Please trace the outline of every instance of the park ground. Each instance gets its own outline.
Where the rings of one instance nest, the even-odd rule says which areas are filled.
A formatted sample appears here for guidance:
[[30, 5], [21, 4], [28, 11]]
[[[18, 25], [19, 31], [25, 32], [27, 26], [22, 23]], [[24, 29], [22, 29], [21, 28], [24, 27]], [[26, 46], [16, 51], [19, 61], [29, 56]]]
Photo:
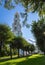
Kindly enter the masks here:
[[12, 58], [14, 59], [6, 58], [4, 57], [0, 58], [0, 65], [45, 65], [45, 56], [44, 55], [36, 54], [34, 55], [21, 58]]

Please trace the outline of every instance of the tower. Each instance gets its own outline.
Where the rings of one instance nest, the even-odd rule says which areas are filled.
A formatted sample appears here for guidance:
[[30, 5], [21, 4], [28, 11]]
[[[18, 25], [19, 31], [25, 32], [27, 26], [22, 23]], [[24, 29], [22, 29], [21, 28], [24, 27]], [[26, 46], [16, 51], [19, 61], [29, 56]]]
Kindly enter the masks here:
[[20, 17], [18, 13], [17, 11], [14, 17], [14, 21], [12, 27], [13, 25], [13, 31], [16, 36], [22, 36], [21, 27], [20, 20], [19, 16]]

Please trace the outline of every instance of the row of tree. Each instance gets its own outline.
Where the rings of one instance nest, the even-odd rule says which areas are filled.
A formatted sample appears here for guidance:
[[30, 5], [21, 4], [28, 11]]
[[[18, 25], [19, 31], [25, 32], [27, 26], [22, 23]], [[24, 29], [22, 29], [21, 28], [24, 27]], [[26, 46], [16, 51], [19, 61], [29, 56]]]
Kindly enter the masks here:
[[26, 50], [26, 54], [27, 56], [27, 52], [31, 51], [31, 52], [35, 50], [35, 49], [34, 45], [27, 42], [24, 38], [20, 37], [16, 37], [16, 39], [15, 37], [11, 43], [12, 43], [10, 46], [10, 48], [17, 48], [18, 50], [18, 58], [20, 56], [19, 53], [20, 48], [22, 51], [23, 49], [23, 55], [24, 57], [24, 53]]
[[[10, 54], [9, 55], [11, 56], [12, 59], [12, 49], [18, 49], [18, 57], [19, 57], [19, 51], [21, 49], [23, 50], [23, 56], [24, 56], [24, 51], [26, 51], [26, 55], [27, 55], [27, 50], [29, 52], [30, 50], [31, 52], [34, 51], [35, 48], [34, 45], [29, 43], [29, 42], [27, 42], [24, 38], [21, 37], [17, 37], [12, 33], [11, 29], [8, 26], [0, 24], [0, 56], [2, 56], [2, 52], [3, 50], [1, 50], [5, 48], [5, 50], [7, 49], [5, 47], [7, 45], [7, 47], [9, 47]], [[6, 51], [3, 52], [4, 55], [4, 52], [6, 53]], [[7, 55], [8, 55], [8, 52]]]
[[11, 32], [9, 27], [5, 25], [1, 24], [0, 25], [0, 55], [3, 55], [1, 54], [2, 52], [3, 45], [4, 47], [6, 43], [11, 40], [14, 36], [15, 35], [11, 35], [14, 33]]
[[[41, 20], [40, 20], [37, 22], [35, 21], [32, 26], [32, 30], [36, 39], [37, 44], [40, 49], [45, 52], [45, 26], [44, 22], [45, 22], [44, 20], [42, 20], [42, 16], [45, 20], [45, 0], [13, 0], [13, 2], [15, 2], [14, 6], [16, 3], [20, 3], [24, 6], [25, 10], [23, 14], [24, 16], [22, 16], [25, 17], [25, 21], [24, 19], [25, 22], [27, 20], [27, 13], [31, 11], [31, 12], [35, 13], [33, 12], [37, 12], [41, 18]], [[12, 0], [4, 0], [4, 4], [3, 3], [3, 1], [1, 0], [0, 0], [0, 4], [3, 5], [4, 5], [4, 6], [5, 8], [10, 9], [14, 8], [13, 3], [12, 5]], [[26, 17], [25, 16], [25, 14], [26, 16]], [[43, 22], [43, 23], [42, 24], [42, 22]], [[24, 24], [25, 24], [26, 23], [24, 23]]]

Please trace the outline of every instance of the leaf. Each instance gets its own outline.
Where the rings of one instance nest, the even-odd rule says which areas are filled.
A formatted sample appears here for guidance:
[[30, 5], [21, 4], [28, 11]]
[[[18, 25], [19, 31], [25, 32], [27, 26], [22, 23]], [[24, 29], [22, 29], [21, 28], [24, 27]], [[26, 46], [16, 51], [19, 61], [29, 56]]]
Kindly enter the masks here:
[[26, 24], [26, 27], [29, 28], [30, 28], [30, 24]]

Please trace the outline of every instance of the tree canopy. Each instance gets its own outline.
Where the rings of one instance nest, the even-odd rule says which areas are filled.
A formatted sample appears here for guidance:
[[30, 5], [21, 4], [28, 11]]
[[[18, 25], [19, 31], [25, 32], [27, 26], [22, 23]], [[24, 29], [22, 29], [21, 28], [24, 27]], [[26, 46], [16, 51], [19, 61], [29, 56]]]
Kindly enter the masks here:
[[1, 51], [1, 50], [5, 43], [6, 43], [12, 39], [14, 35], [13, 34], [11, 31], [11, 29], [6, 25], [0, 24], [0, 53]]
[[45, 52], [45, 33], [44, 35], [45, 31], [45, 24], [44, 19], [40, 19], [42, 20], [38, 20], [38, 22], [34, 21], [32, 27], [32, 31], [36, 39], [36, 42], [41, 51]]
[[[29, 10], [30, 11], [31, 9], [32, 12], [39, 11], [41, 13], [42, 12], [43, 13], [44, 12], [45, 14], [45, 0], [12, 0], [14, 1], [10, 0], [3, 0], [5, 1], [1, 0], [0, 0], [1, 6], [2, 4], [5, 8], [10, 9], [14, 8], [15, 4], [17, 4], [21, 3], [24, 7], [28, 9], [27, 12]], [[4, 1], [4, 5], [3, 3]]]
[[[5, 8], [9, 10], [15, 8], [15, 5], [22, 3], [20, 4], [24, 7], [25, 11], [21, 13], [21, 17], [23, 14], [24, 19], [23, 24], [25, 24], [29, 29], [30, 25], [26, 23], [28, 14], [28, 12], [33, 12], [31, 13], [37, 12], [38, 12], [38, 13], [40, 17], [45, 16], [45, 0], [12, 0], [14, 1], [10, 0], [3, 0], [5, 1], [1, 0], [0, 0], [0, 4], [4, 6]], [[3, 3], [4, 1], [4, 5]]]

